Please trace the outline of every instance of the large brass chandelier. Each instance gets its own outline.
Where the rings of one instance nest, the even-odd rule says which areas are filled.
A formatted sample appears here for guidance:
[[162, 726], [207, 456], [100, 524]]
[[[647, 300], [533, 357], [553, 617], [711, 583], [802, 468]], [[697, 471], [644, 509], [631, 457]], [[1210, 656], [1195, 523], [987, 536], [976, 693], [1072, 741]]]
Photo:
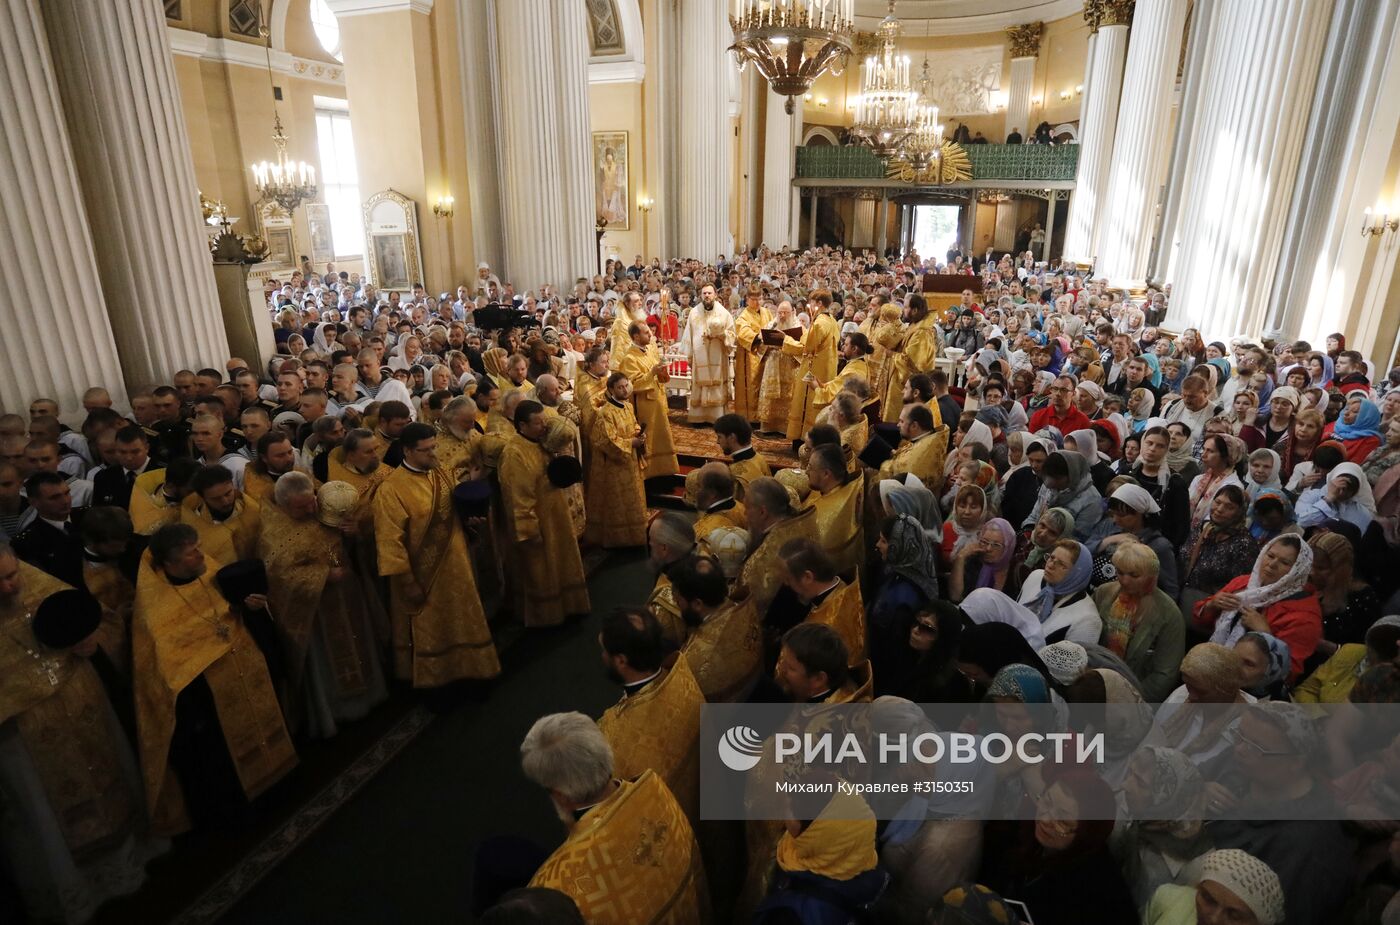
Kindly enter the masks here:
[[256, 187], [262, 199], [274, 201], [289, 213], [305, 200], [313, 198], [317, 192], [315, 168], [305, 162], [291, 160], [287, 150], [287, 136], [281, 122], [276, 103], [277, 98], [270, 60], [270, 41], [268, 28], [263, 24], [259, 32], [267, 43], [265, 49], [270, 86], [273, 92], [274, 123], [272, 135], [276, 151], [276, 162], [264, 161], [250, 165]]
[[[862, 66], [861, 91], [855, 103], [855, 120], [850, 132], [858, 142], [871, 148], [877, 156], [886, 159], [898, 156], [928, 116], [911, 81], [910, 58], [897, 54], [896, 42], [901, 30], [900, 22], [895, 16], [895, 0], [889, 0], [889, 13], [879, 26], [879, 52], [866, 59]], [[935, 112], [931, 119], [936, 125], [937, 117]]]
[[937, 106], [925, 105], [921, 107], [918, 124], [902, 150], [904, 155], [917, 170], [923, 170], [933, 165], [941, 155], [943, 140], [943, 126], [938, 122], [939, 112]]
[[776, 93], [786, 97], [785, 111], [790, 114], [794, 111], [794, 99], [808, 92], [817, 78], [827, 71], [839, 74], [853, 48], [854, 30], [854, 0], [734, 0], [730, 21], [736, 39], [728, 50], [736, 53], [741, 71], [751, 61]]

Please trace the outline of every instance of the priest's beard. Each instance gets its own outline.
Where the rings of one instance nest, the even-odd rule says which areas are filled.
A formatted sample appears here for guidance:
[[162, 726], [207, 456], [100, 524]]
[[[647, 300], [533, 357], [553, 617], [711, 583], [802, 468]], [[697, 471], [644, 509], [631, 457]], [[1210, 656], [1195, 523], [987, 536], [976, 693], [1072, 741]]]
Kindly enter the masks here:
[[687, 627], [695, 628], [701, 625], [705, 616], [689, 606], [681, 606], [679, 609], [680, 616]]

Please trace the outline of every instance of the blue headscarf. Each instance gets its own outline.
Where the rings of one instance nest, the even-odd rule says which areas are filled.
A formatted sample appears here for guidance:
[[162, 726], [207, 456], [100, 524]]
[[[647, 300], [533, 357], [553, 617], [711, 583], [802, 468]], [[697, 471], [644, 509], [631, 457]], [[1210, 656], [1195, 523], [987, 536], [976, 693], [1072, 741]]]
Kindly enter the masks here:
[[1155, 388], [1160, 388], [1163, 383], [1163, 376], [1158, 358], [1153, 353], [1143, 353], [1138, 357], [1149, 367], [1151, 385]]
[[997, 672], [987, 692], [987, 698], [1001, 697], [1014, 699], [1022, 703], [1035, 704], [1050, 704], [1051, 699], [1048, 685], [1043, 675], [1036, 669], [1028, 665], [1016, 663], [1007, 665]]
[[1335, 439], [1344, 441], [1362, 439], [1366, 437], [1381, 437], [1381, 411], [1375, 403], [1361, 398], [1361, 407], [1354, 422], [1349, 425], [1344, 422], [1344, 418], [1339, 418], [1334, 427], [1333, 435]]
[[1078, 553], [1077, 558], [1065, 578], [1058, 585], [1045, 582], [1042, 571], [1042, 587], [1036, 597], [1024, 605], [1044, 623], [1050, 616], [1057, 598], [1076, 594], [1083, 591], [1087, 588], [1092, 577], [1093, 556], [1083, 544], [1076, 542]]
[[1258, 522], [1256, 509], [1260, 501], [1267, 498], [1278, 502], [1282, 508], [1285, 525], [1294, 523], [1295, 517], [1293, 505], [1285, 492], [1270, 490], [1262, 493], [1252, 501], [1249, 508], [1248, 517], [1249, 530], [1254, 539], [1261, 543], [1274, 538], [1277, 534], [1266, 529]]
[[1223, 384], [1228, 381], [1232, 373], [1232, 366], [1228, 359], [1222, 358], [1208, 360], [1209, 364], [1217, 368], [1219, 374], [1219, 384]]

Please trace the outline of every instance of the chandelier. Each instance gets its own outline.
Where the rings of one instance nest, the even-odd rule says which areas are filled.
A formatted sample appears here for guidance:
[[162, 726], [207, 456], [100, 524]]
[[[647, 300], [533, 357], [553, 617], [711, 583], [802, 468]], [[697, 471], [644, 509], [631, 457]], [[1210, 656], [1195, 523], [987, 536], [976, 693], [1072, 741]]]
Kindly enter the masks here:
[[920, 107], [919, 121], [915, 130], [904, 146], [903, 153], [917, 170], [923, 170], [934, 164], [941, 155], [943, 140], [943, 126], [938, 122], [939, 112], [937, 106], [925, 105]]
[[[894, 14], [895, 0], [889, 0], [889, 13], [879, 26], [879, 52], [867, 58], [863, 65], [860, 94], [855, 103], [855, 121], [850, 132], [859, 143], [869, 146], [877, 156], [886, 159], [899, 155], [926, 117], [911, 80], [909, 57], [896, 55], [896, 43], [901, 26]], [[936, 125], [936, 112], [932, 119]]]
[[314, 167], [302, 161], [293, 161], [287, 151], [287, 136], [282, 126], [276, 104], [276, 92], [270, 60], [270, 41], [268, 28], [264, 25], [259, 29], [260, 34], [267, 42], [265, 49], [270, 87], [273, 91], [274, 124], [272, 135], [276, 151], [276, 163], [265, 161], [250, 165], [258, 192], [262, 199], [274, 201], [289, 213], [303, 201], [316, 196], [317, 188]]
[[794, 99], [808, 92], [817, 78], [828, 71], [838, 76], [853, 48], [854, 26], [854, 0], [733, 0], [733, 11], [729, 19], [736, 39], [728, 50], [736, 53], [740, 71], [751, 61], [776, 93], [786, 97], [785, 112], [794, 113]]

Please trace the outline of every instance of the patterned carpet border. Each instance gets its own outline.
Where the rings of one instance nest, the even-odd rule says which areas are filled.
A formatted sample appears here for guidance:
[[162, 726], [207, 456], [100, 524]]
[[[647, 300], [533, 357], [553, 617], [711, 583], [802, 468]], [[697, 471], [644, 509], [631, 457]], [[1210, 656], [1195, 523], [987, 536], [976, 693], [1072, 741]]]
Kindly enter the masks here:
[[436, 717], [420, 704], [411, 711], [278, 829], [175, 919], [172, 925], [202, 925], [216, 921], [273, 869], [312, 834], [422, 732]]

